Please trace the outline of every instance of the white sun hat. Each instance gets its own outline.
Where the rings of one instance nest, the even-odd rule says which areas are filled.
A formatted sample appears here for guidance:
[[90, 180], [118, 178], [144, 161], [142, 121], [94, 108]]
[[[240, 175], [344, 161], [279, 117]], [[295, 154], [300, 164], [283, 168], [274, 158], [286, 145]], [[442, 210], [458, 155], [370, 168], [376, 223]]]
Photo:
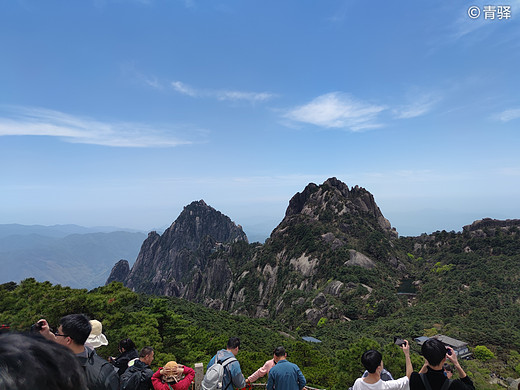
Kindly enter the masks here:
[[102, 332], [102, 323], [97, 320], [90, 320], [90, 325], [91, 323], [92, 328], [91, 332], [85, 344], [85, 345], [93, 348], [97, 348], [104, 345], [108, 345], [108, 341], [105, 336]]

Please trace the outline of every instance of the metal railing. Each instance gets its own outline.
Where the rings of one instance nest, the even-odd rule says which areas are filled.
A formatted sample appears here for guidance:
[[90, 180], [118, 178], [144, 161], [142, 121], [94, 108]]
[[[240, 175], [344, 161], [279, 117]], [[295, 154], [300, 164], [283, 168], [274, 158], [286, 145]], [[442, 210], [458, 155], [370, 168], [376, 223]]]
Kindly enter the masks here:
[[[190, 390], [200, 390], [202, 381], [204, 376], [204, 370], [203, 363], [196, 363], [194, 369], [195, 373], [195, 377], [190, 387]], [[248, 389], [262, 390], [266, 388], [266, 383], [251, 383], [243, 389], [250, 390]], [[326, 390], [324, 389], [320, 389], [308, 386], [306, 386], [306, 390]]]

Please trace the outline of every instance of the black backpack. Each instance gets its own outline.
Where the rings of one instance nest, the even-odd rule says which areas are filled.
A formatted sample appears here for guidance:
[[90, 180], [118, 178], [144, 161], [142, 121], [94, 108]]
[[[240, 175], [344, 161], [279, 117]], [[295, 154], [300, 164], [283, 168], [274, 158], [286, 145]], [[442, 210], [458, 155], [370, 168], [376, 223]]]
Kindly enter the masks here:
[[[421, 372], [420, 376], [426, 390], [432, 390], [431, 386], [426, 376], [426, 374], [422, 373]], [[452, 380], [448, 379], [446, 379], [443, 384], [440, 390], [448, 390], [452, 382]]]
[[87, 357], [78, 357], [79, 362], [84, 368], [87, 381], [87, 387], [91, 390], [104, 390], [108, 389], [113, 390], [118, 390], [119, 386], [119, 378], [112, 365], [107, 361], [96, 354], [94, 350], [87, 349]]
[[120, 390], [139, 390], [142, 383], [147, 380], [146, 374], [144, 369], [136, 367], [137, 366], [133, 365], [128, 368], [120, 377]]

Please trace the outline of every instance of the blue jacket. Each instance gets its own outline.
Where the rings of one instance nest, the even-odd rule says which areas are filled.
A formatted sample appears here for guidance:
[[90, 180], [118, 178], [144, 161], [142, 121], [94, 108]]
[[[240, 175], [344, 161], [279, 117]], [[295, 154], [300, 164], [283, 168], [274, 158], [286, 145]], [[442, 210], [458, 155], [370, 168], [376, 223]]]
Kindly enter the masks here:
[[267, 390], [301, 390], [306, 384], [306, 380], [298, 366], [284, 359], [282, 359], [270, 370], [267, 385]]
[[[222, 381], [222, 390], [229, 390], [233, 387], [238, 388], [242, 388], [246, 386], [245, 379], [241, 371], [240, 365], [238, 360], [229, 364], [225, 367], [223, 380]], [[218, 351], [216, 355], [212, 357], [207, 367], [208, 369], [215, 363], [216, 359], [222, 361], [230, 357], [234, 357], [233, 353], [224, 349]], [[229, 389], [228, 388], [229, 384], [233, 386]]]

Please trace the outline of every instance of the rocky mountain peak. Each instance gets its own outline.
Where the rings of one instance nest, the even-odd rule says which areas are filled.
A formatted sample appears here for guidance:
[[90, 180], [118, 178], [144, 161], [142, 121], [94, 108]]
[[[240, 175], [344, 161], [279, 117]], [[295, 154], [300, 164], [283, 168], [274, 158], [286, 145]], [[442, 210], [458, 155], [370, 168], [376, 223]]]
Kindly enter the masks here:
[[169, 241], [182, 241], [184, 246], [189, 249], [193, 250], [197, 248], [202, 240], [207, 236], [211, 237], [217, 242], [234, 242], [242, 240], [247, 241], [247, 237], [240, 226], [231, 221], [231, 219], [207, 204], [202, 200], [193, 202], [185, 207], [179, 216], [175, 221], [163, 234], [163, 239]]
[[362, 217], [368, 214], [375, 218], [379, 227], [393, 238], [397, 238], [397, 233], [391, 226], [390, 222], [384, 217], [376, 203], [372, 194], [365, 189], [356, 185], [351, 190], [345, 183], [333, 177], [326, 180], [323, 184], [319, 186], [313, 183], [308, 184], [303, 192], [295, 194], [290, 201], [285, 216], [284, 220], [291, 219], [292, 216], [304, 215], [316, 220], [323, 219], [327, 215], [333, 218], [339, 217], [345, 214], [357, 215]]
[[141, 292], [163, 295], [178, 296], [193, 300], [204, 290], [208, 288], [206, 280], [213, 277], [226, 277], [230, 280], [227, 269], [221, 273], [222, 264], [212, 258], [213, 253], [226, 248], [233, 243], [240, 241], [247, 242], [247, 237], [240, 226], [235, 224], [230, 218], [206, 204], [202, 199], [185, 206], [182, 212], [169, 228], [161, 236], [156, 232], [150, 232], [147, 238], [144, 242], [134, 265], [126, 277], [122, 277], [124, 271], [124, 264], [116, 264], [109, 279], [122, 281], [126, 286]]
[[106, 282], [106, 284], [108, 284], [114, 281], [120, 282], [124, 282], [130, 272], [130, 269], [129, 264], [127, 260], [121, 259], [116, 263], [112, 269], [109, 277]]

